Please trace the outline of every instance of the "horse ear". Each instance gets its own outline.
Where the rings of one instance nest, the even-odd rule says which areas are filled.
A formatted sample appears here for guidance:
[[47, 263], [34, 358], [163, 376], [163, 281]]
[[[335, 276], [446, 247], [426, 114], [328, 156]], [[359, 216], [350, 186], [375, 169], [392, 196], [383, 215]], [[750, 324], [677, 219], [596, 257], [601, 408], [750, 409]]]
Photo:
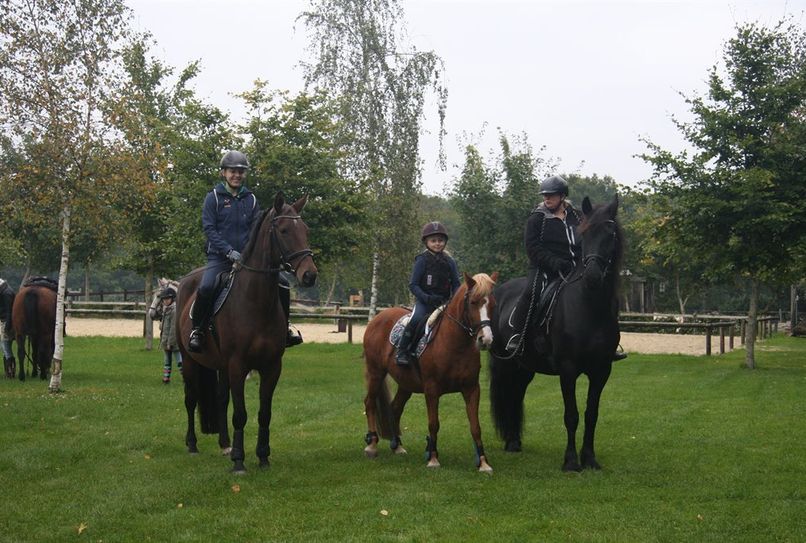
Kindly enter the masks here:
[[608, 205], [608, 212], [612, 218], [616, 218], [615, 217], [617, 213], [619, 203], [619, 199], [618, 194], [615, 194], [614, 198], [613, 199]]
[[590, 200], [588, 196], [585, 196], [582, 203], [582, 210], [584, 215], [590, 215], [593, 209], [593, 207]]
[[467, 283], [468, 289], [472, 288], [472, 286], [476, 284], [475, 283], [474, 279], [465, 271], [463, 272], [466, 285]]
[[493, 282], [493, 283], [497, 283], [498, 277], [499, 277], [499, 273], [500, 272], [496, 271], [495, 272], [494, 271], [490, 277]]
[[307, 194], [295, 202], [292, 206], [296, 211], [299, 215], [301, 213], [307, 202], [308, 196]]
[[284, 195], [282, 191], [278, 191], [275, 196], [275, 200], [273, 205], [276, 215], [280, 215], [285, 204], [285, 200]]

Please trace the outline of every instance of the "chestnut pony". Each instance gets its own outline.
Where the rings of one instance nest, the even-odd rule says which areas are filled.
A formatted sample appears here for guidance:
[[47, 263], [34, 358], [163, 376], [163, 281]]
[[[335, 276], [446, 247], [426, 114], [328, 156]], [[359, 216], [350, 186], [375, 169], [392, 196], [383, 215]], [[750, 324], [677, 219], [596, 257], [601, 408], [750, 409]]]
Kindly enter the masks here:
[[255, 220], [240, 265], [233, 266], [233, 283], [225, 303], [212, 319], [213, 330], [205, 335], [202, 353], [189, 353], [187, 344], [191, 328], [190, 311], [203, 270], [195, 270], [180, 280], [177, 304], [177, 334], [183, 361], [183, 373], [187, 419], [186, 444], [190, 453], [198, 453], [194, 416], [198, 404], [203, 433], [219, 433], [219, 443], [223, 448], [228, 445], [226, 413], [228, 398], [231, 393], [233, 407], [233, 441], [230, 453], [234, 473], [244, 472], [244, 428], [247, 421], [244, 387], [246, 376], [253, 369], [260, 374], [257, 453], [260, 467], [268, 467], [270, 453], [269, 432], [272, 398], [281, 373], [287, 330], [287, 322], [278, 296], [278, 277], [281, 270], [292, 272], [303, 287], [313, 286], [318, 274], [308, 244], [308, 228], [299, 215], [307, 202], [307, 195], [291, 205], [285, 202], [283, 194], [278, 192], [271, 208], [263, 211]]
[[12, 320], [15, 338], [17, 342], [19, 369], [18, 377], [20, 381], [25, 381], [25, 364], [26, 342], [30, 349], [32, 368], [31, 376], [35, 378], [38, 374], [41, 380], [47, 379], [50, 365], [54, 354], [57, 295], [51, 280], [43, 278], [36, 278], [31, 281], [26, 281], [15, 297], [12, 309]]
[[[482, 472], [491, 472], [483, 447], [478, 412], [480, 393], [479, 379], [480, 367], [480, 349], [487, 349], [493, 341], [489, 319], [495, 303], [492, 290], [498, 276], [497, 272], [490, 276], [481, 273], [471, 277], [465, 272], [463, 283], [448, 303], [435, 323], [433, 337], [415, 364], [404, 367], [397, 366], [395, 360], [395, 348], [389, 341], [390, 333], [396, 322], [407, 313], [406, 309], [397, 307], [384, 310], [374, 317], [365, 330], [363, 343], [367, 392], [364, 402], [368, 426], [365, 453], [370, 458], [376, 457], [379, 436], [391, 440], [390, 445], [395, 453], [404, 454], [400, 434], [400, 419], [406, 403], [414, 392], [424, 393], [427, 407], [429, 435], [427, 439], [426, 459], [429, 467], [439, 467], [437, 447], [437, 434], [440, 426], [438, 415], [439, 398], [445, 393], [462, 392], [476, 453], [476, 467]], [[391, 403], [385, 384], [385, 375], [390, 375], [398, 384], [397, 393]]]

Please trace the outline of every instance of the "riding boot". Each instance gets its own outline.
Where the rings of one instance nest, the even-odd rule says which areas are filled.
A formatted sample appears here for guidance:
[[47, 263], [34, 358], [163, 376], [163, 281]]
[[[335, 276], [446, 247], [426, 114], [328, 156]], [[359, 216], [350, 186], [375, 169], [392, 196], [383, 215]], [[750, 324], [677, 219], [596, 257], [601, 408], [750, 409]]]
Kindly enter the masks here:
[[414, 328], [410, 320], [407, 324], [402, 334], [398, 344], [398, 351], [396, 357], [396, 364], [399, 366], [409, 366], [413, 361], [413, 357], [410, 351], [411, 346], [414, 334]]
[[303, 343], [303, 339], [300, 332], [295, 330], [290, 327], [289, 319], [290, 313], [290, 288], [287, 282], [281, 277], [279, 284], [279, 297], [283, 311], [285, 315], [288, 328], [286, 338], [286, 347], [292, 347]]
[[203, 295], [201, 291], [197, 291], [197, 296], [192, 309], [192, 330], [190, 334], [188, 345], [188, 351], [197, 353], [202, 351], [202, 344], [204, 339], [205, 329], [207, 327], [211, 311], [212, 300], [208, 297]]
[[628, 354], [623, 351], [619, 351], [617, 350], [613, 355], [612, 360], [613, 362], [622, 360], [627, 358]]

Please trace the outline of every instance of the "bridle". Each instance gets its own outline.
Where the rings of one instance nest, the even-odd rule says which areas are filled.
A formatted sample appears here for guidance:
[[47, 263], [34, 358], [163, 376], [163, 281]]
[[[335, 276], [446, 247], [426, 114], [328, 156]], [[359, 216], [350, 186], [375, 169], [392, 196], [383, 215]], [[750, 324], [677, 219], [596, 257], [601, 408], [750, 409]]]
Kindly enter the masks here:
[[[593, 261], [598, 263], [602, 272], [602, 278], [607, 277], [611, 270], [611, 265], [613, 261], [613, 256], [606, 258], [601, 255], [593, 253], [584, 256], [582, 261], [583, 267], [583, 275], [589, 264]], [[612, 235], [615, 241], [617, 241], [617, 230], [614, 228]], [[615, 220], [607, 220], [603, 223], [610, 223], [615, 225]]]
[[296, 274], [296, 268], [291, 264], [296, 260], [298, 265], [305, 257], [312, 257], [313, 252], [308, 248], [293, 252], [289, 254], [281, 239], [277, 233], [277, 224], [280, 219], [302, 220], [300, 215], [278, 215], [271, 218], [270, 239], [272, 246], [278, 248], [280, 255], [279, 267], [257, 268], [249, 266], [242, 262], [234, 265], [233, 269], [242, 269], [253, 272], [275, 274], [284, 271]]
[[471, 293], [471, 289], [468, 289], [463, 298], [463, 308], [461, 320], [458, 320], [447, 312], [445, 314], [449, 319], [457, 324], [468, 336], [473, 337], [485, 326], [491, 327], [491, 320], [487, 319], [478, 321], [480, 322], [474, 326], [470, 322], [469, 306], [470, 304], [469, 298]]

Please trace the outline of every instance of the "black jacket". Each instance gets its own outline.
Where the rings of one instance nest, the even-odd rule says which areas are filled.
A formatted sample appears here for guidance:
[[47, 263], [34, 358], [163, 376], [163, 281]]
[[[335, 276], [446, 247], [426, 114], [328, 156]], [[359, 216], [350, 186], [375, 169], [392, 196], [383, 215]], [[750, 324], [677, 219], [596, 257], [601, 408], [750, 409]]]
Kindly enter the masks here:
[[566, 202], [566, 216], [564, 221], [556, 217], [548, 211], [543, 203], [535, 207], [527, 220], [524, 237], [525, 248], [529, 259], [530, 268], [535, 268], [550, 276], [555, 276], [561, 272], [566, 276], [573, 270], [581, 256], [581, 242], [577, 237], [576, 231], [581, 221], [580, 216], [570, 203]]

